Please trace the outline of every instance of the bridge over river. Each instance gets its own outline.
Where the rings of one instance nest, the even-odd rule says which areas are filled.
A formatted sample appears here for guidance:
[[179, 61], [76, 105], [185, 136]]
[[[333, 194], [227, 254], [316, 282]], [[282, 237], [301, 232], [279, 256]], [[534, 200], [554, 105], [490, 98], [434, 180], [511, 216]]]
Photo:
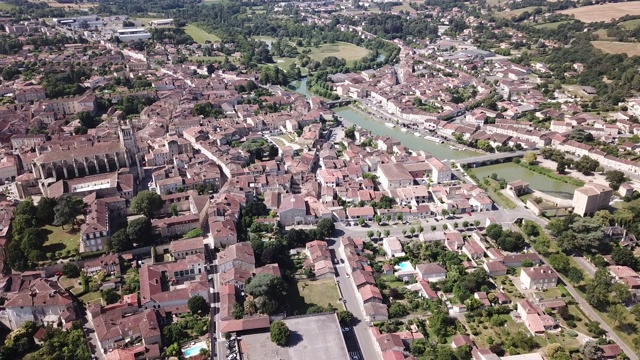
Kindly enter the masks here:
[[[476, 167], [495, 162], [499, 160], [512, 159], [517, 157], [521, 157], [528, 153], [532, 152], [538, 154], [540, 153], [540, 150], [524, 150], [522, 151], [502, 152], [498, 153], [488, 154], [453, 160], [453, 162], [457, 164], [464, 165], [468, 165], [471, 167]], [[452, 160], [444, 160], [443, 162], [450, 163]]]

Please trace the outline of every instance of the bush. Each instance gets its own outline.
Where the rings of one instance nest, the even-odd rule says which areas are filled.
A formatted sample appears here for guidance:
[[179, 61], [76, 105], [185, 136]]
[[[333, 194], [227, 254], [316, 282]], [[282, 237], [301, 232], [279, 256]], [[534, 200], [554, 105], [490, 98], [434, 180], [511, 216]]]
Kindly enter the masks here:
[[272, 323], [270, 327], [270, 338], [272, 342], [279, 346], [282, 346], [286, 344], [289, 338], [290, 334], [290, 330], [287, 326], [283, 321], [277, 320]]
[[566, 322], [568, 327], [573, 328], [577, 327], [576, 326], [575, 321], [571, 320], [567, 320]]
[[576, 331], [572, 330], [567, 330], [566, 333], [568, 336], [573, 337], [574, 337], [574, 338], [578, 336], [578, 333]]

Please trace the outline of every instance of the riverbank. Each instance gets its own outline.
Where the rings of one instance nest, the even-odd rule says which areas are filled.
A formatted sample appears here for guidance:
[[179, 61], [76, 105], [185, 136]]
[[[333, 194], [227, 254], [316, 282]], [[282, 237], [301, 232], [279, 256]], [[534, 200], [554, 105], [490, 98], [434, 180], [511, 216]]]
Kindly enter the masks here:
[[585, 186], [585, 182], [579, 179], [574, 178], [570, 176], [557, 174], [554, 170], [538, 165], [533, 165], [527, 164], [521, 161], [517, 163], [523, 167], [527, 169], [555, 180], [579, 187]]
[[466, 174], [473, 179], [478, 186], [487, 192], [490, 198], [494, 200], [494, 201], [498, 207], [503, 208], [514, 209], [517, 207], [515, 203], [501, 192], [500, 186], [498, 182], [488, 177], [484, 177], [490, 180], [489, 181], [490, 185], [485, 184], [484, 179], [480, 179], [473, 171], [473, 169], [467, 169]]
[[435, 141], [427, 140], [422, 136], [416, 136], [410, 131], [403, 132], [397, 127], [393, 127], [386, 126], [384, 122], [374, 115], [369, 114], [353, 106], [346, 106], [333, 109], [336, 115], [340, 117], [345, 123], [356, 125], [366, 130], [370, 131], [372, 135], [387, 136], [399, 141], [404, 146], [409, 149], [416, 151], [421, 150], [426, 151], [442, 161], [461, 159], [478, 156], [477, 153], [471, 151], [452, 149], [450, 145], [446, 144], [441, 144]]

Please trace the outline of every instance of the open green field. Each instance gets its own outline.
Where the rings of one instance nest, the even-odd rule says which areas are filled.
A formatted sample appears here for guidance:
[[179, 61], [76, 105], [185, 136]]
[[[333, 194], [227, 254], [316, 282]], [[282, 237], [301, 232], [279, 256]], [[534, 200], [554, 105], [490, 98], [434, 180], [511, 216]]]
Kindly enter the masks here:
[[208, 33], [199, 27], [193, 24], [189, 24], [183, 28], [188, 35], [190, 35], [197, 43], [204, 44], [206, 41], [215, 42], [221, 41], [219, 37], [213, 34]]
[[350, 61], [358, 60], [369, 54], [369, 50], [352, 44], [341, 42], [333, 44], [324, 44], [317, 48], [313, 48], [312, 51], [309, 55], [309, 57], [315, 60], [320, 61], [327, 57], [332, 56]]
[[14, 8], [14, 6], [10, 4], [6, 3], [0, 3], [0, 11], [8, 11]]
[[541, 29], [545, 29], [552, 30], [557, 29], [560, 25], [568, 23], [569, 23], [573, 22], [568, 20], [566, 21], [562, 21], [547, 23], [535, 25], [534, 27]]
[[410, 12], [414, 10], [409, 6], [409, 2], [403, 1], [402, 5], [398, 5], [393, 7], [391, 12], [395, 12], [404, 11]]
[[54, 253], [59, 251], [79, 249], [79, 237], [77, 228], [72, 229], [68, 227], [65, 229], [61, 229], [63, 228], [50, 225], [45, 225], [43, 230], [48, 239], [44, 242], [43, 251], [45, 253]]
[[530, 6], [524, 8], [507, 11], [496, 13], [496, 17], [497, 16], [505, 18], [509, 18], [513, 17], [518, 16], [527, 11], [531, 13], [534, 10], [539, 6]]
[[640, 19], [632, 19], [634, 20], [630, 20], [622, 22], [618, 24], [619, 26], [630, 30], [640, 27]]
[[316, 305], [324, 307], [330, 305], [339, 309], [342, 309], [341, 304], [339, 301], [339, 294], [334, 279], [322, 279], [320, 280], [306, 280], [298, 281], [295, 288], [296, 289], [290, 289], [294, 291], [297, 289], [298, 294], [289, 294], [290, 304], [292, 308], [292, 311], [298, 314], [306, 314], [307, 309], [312, 305]]

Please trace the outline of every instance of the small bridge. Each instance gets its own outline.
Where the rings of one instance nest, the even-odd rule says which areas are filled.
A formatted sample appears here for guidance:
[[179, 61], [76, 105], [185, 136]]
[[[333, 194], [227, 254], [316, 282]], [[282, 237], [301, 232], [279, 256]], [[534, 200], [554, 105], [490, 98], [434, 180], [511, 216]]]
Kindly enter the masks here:
[[326, 105], [330, 108], [340, 107], [345, 106], [351, 105], [351, 104], [356, 101], [353, 99], [341, 99], [337, 100], [326, 102]]
[[[537, 154], [540, 153], [540, 150], [527, 150], [525, 151], [518, 151], [489, 154], [466, 158], [454, 160], [453, 161], [454, 163], [462, 165], [468, 165], [471, 167], [476, 167], [495, 162], [501, 160], [512, 159], [517, 157], [521, 157], [528, 153], [532, 152]], [[447, 162], [451, 162], [452, 160], [446, 160]]]

